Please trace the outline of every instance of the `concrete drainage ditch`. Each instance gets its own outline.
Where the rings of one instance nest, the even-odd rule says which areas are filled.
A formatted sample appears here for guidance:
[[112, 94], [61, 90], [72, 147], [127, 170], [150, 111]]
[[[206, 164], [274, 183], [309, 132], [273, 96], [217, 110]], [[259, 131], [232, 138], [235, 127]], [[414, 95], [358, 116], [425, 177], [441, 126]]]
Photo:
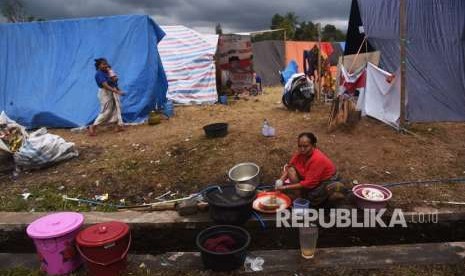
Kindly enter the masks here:
[[[413, 264], [429, 261], [433, 263], [455, 263], [465, 258], [465, 213], [437, 212], [437, 221], [420, 223], [407, 214], [407, 227], [379, 228], [329, 228], [321, 229], [318, 241], [318, 257], [312, 263], [318, 262], [322, 268], [334, 258], [343, 263], [364, 265], [359, 260], [364, 259], [374, 265], [377, 262], [385, 264], [388, 258], [395, 264], [405, 264], [410, 259]], [[201, 269], [199, 258], [195, 244], [195, 237], [203, 229], [212, 224], [207, 214], [201, 213], [191, 217], [181, 217], [173, 211], [146, 213], [129, 211], [114, 213], [85, 213], [86, 225], [113, 220], [122, 221], [130, 225], [133, 237], [133, 242], [130, 252], [132, 261], [148, 263], [155, 267], [177, 252], [187, 252], [180, 255], [184, 260], [182, 265], [174, 261], [171, 265], [178, 269]], [[275, 216], [264, 216], [265, 229], [255, 218], [248, 221], [244, 227], [250, 232], [252, 239], [249, 251], [258, 256], [262, 256], [274, 265], [269, 267], [270, 271], [279, 264], [284, 265], [282, 260], [286, 259], [288, 263], [303, 265], [299, 259], [298, 231], [294, 228], [275, 228]], [[38, 213], [0, 213], [0, 265], [7, 265], [9, 259], [18, 259], [14, 256], [30, 256], [32, 264], [35, 250], [32, 242], [25, 233], [26, 226], [36, 218], [45, 215]], [[388, 252], [398, 252], [397, 257]]]

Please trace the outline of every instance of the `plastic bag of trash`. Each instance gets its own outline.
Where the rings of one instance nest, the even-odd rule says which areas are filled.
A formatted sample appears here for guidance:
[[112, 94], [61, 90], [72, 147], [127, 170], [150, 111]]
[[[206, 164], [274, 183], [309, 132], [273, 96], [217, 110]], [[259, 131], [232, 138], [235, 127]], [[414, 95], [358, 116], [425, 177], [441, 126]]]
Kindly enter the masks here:
[[9, 153], [13, 153], [17, 151], [21, 146], [24, 140], [28, 138], [28, 135], [24, 127], [8, 117], [3, 110], [0, 115], [0, 150], [2, 150]]
[[263, 270], [264, 259], [262, 257], [248, 256], [247, 256], [244, 263], [244, 267], [246, 272], [250, 272], [261, 271]]
[[20, 149], [14, 153], [13, 157], [16, 165], [22, 168], [39, 168], [54, 163], [69, 159], [78, 156], [78, 152], [75, 148], [75, 143], [67, 142], [61, 137], [47, 132], [46, 128], [42, 128], [29, 135], [28, 139], [24, 141]]

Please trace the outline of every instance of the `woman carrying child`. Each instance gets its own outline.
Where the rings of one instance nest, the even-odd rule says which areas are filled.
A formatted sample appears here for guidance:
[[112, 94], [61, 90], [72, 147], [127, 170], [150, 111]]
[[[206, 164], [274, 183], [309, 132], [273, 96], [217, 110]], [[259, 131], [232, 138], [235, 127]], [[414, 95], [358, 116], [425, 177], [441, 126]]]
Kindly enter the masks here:
[[95, 66], [96, 70], [95, 79], [98, 86], [99, 87], [98, 96], [100, 103], [100, 112], [93, 124], [89, 126], [89, 136], [96, 136], [96, 127], [101, 124], [116, 123], [116, 131], [123, 131], [123, 122], [121, 114], [121, 106], [119, 97], [125, 94], [118, 88], [117, 81], [117, 77], [111, 69], [106, 59], [100, 58], [95, 60]]

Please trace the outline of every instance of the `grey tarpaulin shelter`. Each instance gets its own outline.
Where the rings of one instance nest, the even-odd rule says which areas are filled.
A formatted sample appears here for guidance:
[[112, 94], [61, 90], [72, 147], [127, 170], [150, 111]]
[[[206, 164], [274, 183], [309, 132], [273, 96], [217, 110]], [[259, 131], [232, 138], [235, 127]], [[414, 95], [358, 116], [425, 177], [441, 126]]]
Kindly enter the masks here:
[[[406, 5], [407, 37], [406, 50], [406, 119], [412, 122], [452, 121], [465, 121], [465, 0], [407, 0]], [[400, 65], [399, 20], [399, 0], [353, 0], [352, 10], [358, 7], [363, 28], [354, 28], [361, 34], [366, 35], [371, 46], [381, 52], [380, 67], [390, 72], [395, 72]], [[358, 45], [353, 46], [354, 40], [348, 35], [346, 49], [358, 49]], [[351, 15], [349, 29], [354, 20]]]
[[268, 86], [277, 85], [281, 84], [279, 71], [285, 67], [284, 60], [285, 62], [285, 46], [284, 41], [271, 40], [273, 41], [265, 41], [255, 42], [252, 44], [253, 52], [254, 66], [254, 70], [262, 79], [262, 84]]

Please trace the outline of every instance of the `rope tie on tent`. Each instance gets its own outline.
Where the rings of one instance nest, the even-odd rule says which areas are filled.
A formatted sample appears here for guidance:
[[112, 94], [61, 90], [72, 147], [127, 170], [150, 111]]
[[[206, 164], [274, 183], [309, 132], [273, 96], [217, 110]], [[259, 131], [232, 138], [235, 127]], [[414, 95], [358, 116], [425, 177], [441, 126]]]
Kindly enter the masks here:
[[[369, 52], [368, 51], [368, 41], [369, 40], [365, 39], [365, 53]], [[365, 56], [365, 64], [366, 64], [370, 61], [368, 60], [368, 56], [366, 53]], [[366, 35], [365, 38], [367, 38]]]

